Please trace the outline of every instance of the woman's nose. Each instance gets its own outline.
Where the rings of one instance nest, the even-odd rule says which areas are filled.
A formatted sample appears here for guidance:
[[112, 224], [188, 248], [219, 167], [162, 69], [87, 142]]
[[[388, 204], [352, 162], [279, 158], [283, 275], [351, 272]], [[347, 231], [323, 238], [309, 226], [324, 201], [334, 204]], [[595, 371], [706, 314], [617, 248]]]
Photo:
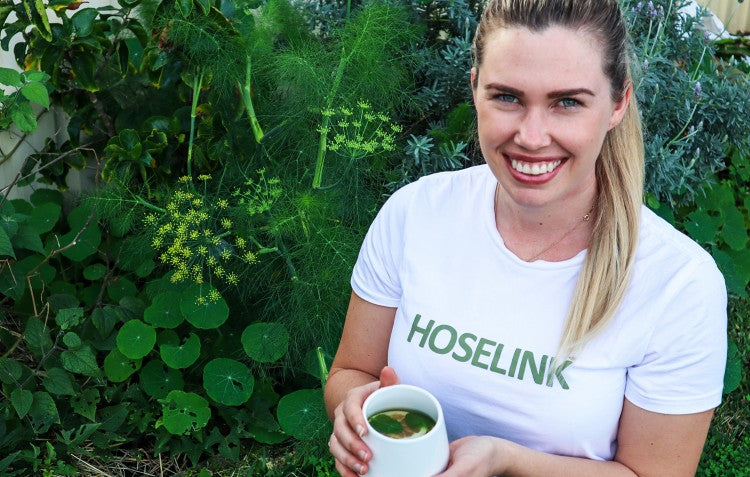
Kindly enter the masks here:
[[550, 145], [551, 140], [544, 115], [544, 112], [533, 109], [529, 109], [524, 114], [518, 126], [518, 129], [514, 137], [514, 143], [519, 146], [529, 150], [536, 150]]

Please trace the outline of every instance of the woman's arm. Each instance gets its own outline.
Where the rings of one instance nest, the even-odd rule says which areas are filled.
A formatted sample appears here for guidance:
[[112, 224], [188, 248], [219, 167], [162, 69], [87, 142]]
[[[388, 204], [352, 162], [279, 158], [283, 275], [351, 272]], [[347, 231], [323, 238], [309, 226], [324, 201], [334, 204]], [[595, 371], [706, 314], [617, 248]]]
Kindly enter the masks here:
[[398, 379], [392, 369], [386, 367], [389, 340], [397, 308], [386, 307], [373, 304], [352, 293], [341, 340], [328, 377], [324, 394], [327, 411], [334, 425], [334, 431], [329, 442], [329, 447], [336, 460], [336, 467], [343, 477], [352, 477], [366, 472], [371, 453], [360, 437], [366, 432], [365, 418], [362, 414], [362, 405], [367, 396], [380, 387], [397, 383]]
[[600, 477], [618, 476], [659, 477], [694, 477], [706, 437], [713, 410], [693, 414], [679, 415], [660, 414], [641, 409], [625, 399], [617, 437], [618, 449], [613, 461], [596, 461], [587, 459], [554, 455], [536, 451], [502, 439], [486, 437], [468, 437], [451, 443], [451, 462], [447, 471], [438, 477], [457, 477], [501, 475], [516, 477], [537, 476], [553, 477], [570, 475]]

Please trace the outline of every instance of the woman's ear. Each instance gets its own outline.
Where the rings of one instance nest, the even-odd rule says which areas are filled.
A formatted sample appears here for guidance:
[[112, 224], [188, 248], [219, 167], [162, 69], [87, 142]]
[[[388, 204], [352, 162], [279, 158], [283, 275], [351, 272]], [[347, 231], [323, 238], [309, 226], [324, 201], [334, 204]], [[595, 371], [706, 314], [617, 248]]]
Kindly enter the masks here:
[[615, 107], [611, 115], [608, 130], [610, 130], [620, 124], [626, 112], [630, 102], [632, 99], [633, 85], [630, 81], [626, 84], [624, 93], [622, 98], [619, 102], [615, 103]]

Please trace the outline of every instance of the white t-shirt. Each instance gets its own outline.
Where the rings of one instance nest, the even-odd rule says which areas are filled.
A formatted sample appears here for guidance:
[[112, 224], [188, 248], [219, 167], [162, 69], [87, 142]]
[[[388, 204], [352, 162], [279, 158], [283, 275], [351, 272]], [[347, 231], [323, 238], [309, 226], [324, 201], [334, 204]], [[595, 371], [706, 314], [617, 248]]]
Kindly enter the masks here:
[[616, 435], [624, 396], [635, 405], [657, 413], [682, 414], [705, 411], [720, 404], [726, 355], [726, 291], [723, 278], [710, 255], [644, 206], [632, 279], [625, 297], [613, 321], [580, 352], [572, 364], [567, 363], [555, 373], [547, 373], [560, 340], [566, 314], [586, 251], [564, 262], [524, 262], [506, 248], [496, 228], [493, 207], [496, 180], [486, 164], [455, 172], [432, 174], [402, 188], [385, 203], [366, 236], [351, 281], [354, 292], [368, 302], [397, 308], [387, 359], [404, 383], [422, 386], [434, 394], [443, 406], [450, 440], [469, 435], [495, 435], [544, 452], [610, 461], [616, 452]]

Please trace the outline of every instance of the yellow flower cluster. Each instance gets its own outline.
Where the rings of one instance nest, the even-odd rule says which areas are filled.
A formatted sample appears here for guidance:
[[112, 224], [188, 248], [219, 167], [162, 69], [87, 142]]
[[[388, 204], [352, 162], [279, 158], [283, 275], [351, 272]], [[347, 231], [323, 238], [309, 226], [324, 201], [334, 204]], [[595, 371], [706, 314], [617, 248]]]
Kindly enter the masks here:
[[372, 105], [365, 101], [358, 101], [355, 109], [345, 107], [341, 107], [337, 110], [329, 109], [322, 111], [322, 116], [330, 118], [330, 125], [326, 127], [319, 127], [318, 132], [322, 135], [330, 135], [329, 149], [352, 159], [357, 159], [373, 155], [382, 151], [389, 152], [396, 149], [395, 141], [396, 135], [402, 131], [402, 127], [392, 122], [388, 116], [383, 113], [372, 111]]
[[[151, 213], [144, 218], [144, 222], [153, 233], [150, 244], [159, 254], [159, 260], [173, 270], [171, 282], [191, 281], [198, 284], [208, 282], [216, 278], [224, 281], [230, 285], [239, 285], [239, 278], [236, 272], [229, 270], [236, 261], [251, 265], [257, 262], [257, 257], [248, 247], [246, 239], [236, 234], [233, 222], [225, 213], [231, 208], [228, 199], [208, 200], [189, 190], [178, 190], [173, 193], [162, 214]], [[216, 296], [208, 295], [203, 300], [216, 301], [220, 295], [216, 290]], [[190, 182], [189, 177], [183, 177], [178, 180], [187, 186]], [[202, 175], [197, 178], [202, 181], [210, 180], [212, 176]]]
[[282, 189], [280, 185], [280, 179], [275, 177], [266, 179], [264, 167], [256, 171], [258, 175], [257, 180], [249, 179], [245, 182], [246, 190], [235, 190], [233, 195], [238, 197], [238, 201], [251, 216], [268, 212], [276, 201], [282, 194]]

